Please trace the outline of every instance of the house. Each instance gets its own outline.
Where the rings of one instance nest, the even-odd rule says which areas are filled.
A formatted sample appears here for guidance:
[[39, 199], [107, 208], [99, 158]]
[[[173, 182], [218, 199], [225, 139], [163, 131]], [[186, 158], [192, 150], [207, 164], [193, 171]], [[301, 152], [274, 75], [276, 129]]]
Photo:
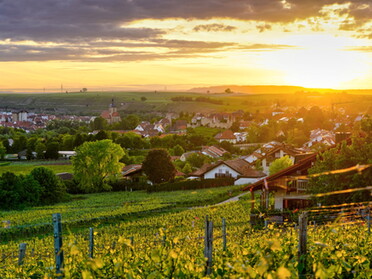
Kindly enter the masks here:
[[307, 175], [308, 169], [312, 167], [316, 159], [317, 154], [314, 153], [306, 158], [291, 166], [279, 172], [258, 181], [244, 188], [243, 191], [249, 190], [251, 192], [252, 202], [252, 208], [254, 208], [255, 193], [261, 194], [261, 204], [268, 208], [270, 207], [268, 203], [264, 198], [269, 196], [264, 194], [266, 191], [270, 193], [274, 196], [274, 203], [273, 208], [278, 210], [303, 208], [309, 205], [309, 197], [306, 193], [308, 183], [308, 179], [297, 179], [298, 176]]
[[59, 156], [64, 159], [72, 159], [70, 158], [76, 155], [76, 152], [74, 151], [58, 151]]
[[215, 138], [218, 142], [221, 142], [226, 141], [234, 144], [237, 143], [237, 139], [233, 132], [230, 130], [226, 130], [216, 135]]
[[214, 159], [222, 157], [224, 155], [229, 153], [229, 152], [222, 148], [215, 146], [203, 146], [201, 152], [203, 154], [210, 157], [214, 158]]
[[140, 181], [140, 177], [144, 176], [143, 175], [142, 164], [130, 164], [132, 165], [127, 165], [123, 167], [122, 172], [123, 178], [136, 182]]
[[[274, 203], [272, 207], [279, 210], [288, 209], [295, 209], [304, 208], [310, 205], [310, 196], [307, 192], [308, 188], [308, 178], [303, 176], [308, 175], [308, 171], [314, 164], [319, 153], [319, 152], [308, 155], [291, 166], [252, 184], [244, 188], [243, 191], [249, 190], [251, 192], [252, 204], [252, 210], [254, 207], [255, 193], [261, 194], [261, 204], [269, 209], [270, 206], [268, 201], [269, 199], [269, 194], [272, 193]], [[351, 145], [351, 138], [347, 138], [346, 143]], [[336, 147], [336, 145], [328, 147], [331, 148]], [[338, 144], [342, 141], [335, 143]]]
[[310, 132], [310, 140], [303, 145], [303, 147], [308, 148], [310, 148], [318, 144], [323, 144], [327, 146], [331, 146], [335, 144], [335, 133], [331, 131], [329, 131], [322, 129], [315, 129]]
[[264, 173], [268, 174], [271, 163], [277, 159], [288, 156], [294, 164], [299, 160], [304, 158], [302, 157], [312, 154], [300, 148], [294, 148], [288, 145], [274, 141], [262, 145], [262, 147], [254, 151], [251, 155], [242, 158], [252, 165], [256, 165], [257, 160], [261, 160], [260, 165]]
[[187, 130], [187, 121], [185, 120], [176, 120], [172, 126], [171, 130], [173, 131], [184, 132]]
[[236, 138], [237, 142], [245, 142], [247, 139], [248, 133], [246, 132], [235, 132], [234, 135]]
[[165, 131], [164, 127], [160, 124], [159, 123], [155, 124], [150, 124], [150, 122], [144, 121], [143, 120], [134, 130], [134, 132], [144, 137], [150, 137], [157, 136], [160, 134], [165, 132]]
[[236, 160], [219, 161], [214, 164], [205, 164], [199, 169], [189, 174], [189, 179], [212, 179], [226, 177], [230, 177], [235, 179], [234, 185], [240, 185], [250, 183], [254, 183], [266, 176], [263, 172], [253, 169], [249, 163], [244, 160], [240, 159], [234, 159]]
[[101, 113], [101, 117], [105, 119], [108, 123], [109, 124], [111, 124], [116, 123], [121, 121], [121, 119], [120, 115], [117, 111], [116, 104], [115, 106], [114, 99], [112, 99], [112, 103], [110, 104], [109, 109], [104, 111]]

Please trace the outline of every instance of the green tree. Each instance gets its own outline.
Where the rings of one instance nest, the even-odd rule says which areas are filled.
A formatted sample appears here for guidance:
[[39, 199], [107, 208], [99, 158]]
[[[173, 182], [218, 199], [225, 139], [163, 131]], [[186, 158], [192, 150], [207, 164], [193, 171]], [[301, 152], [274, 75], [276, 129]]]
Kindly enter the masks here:
[[119, 161], [125, 154], [120, 145], [114, 143], [110, 140], [100, 140], [102, 141], [86, 142], [76, 149], [76, 155], [72, 159], [75, 178], [79, 183], [79, 187], [86, 193], [99, 192], [112, 189], [108, 183], [116, 180], [120, 175], [124, 165]]
[[58, 159], [59, 157], [59, 152], [58, 154], [59, 148], [59, 143], [57, 142], [50, 142], [46, 144], [45, 158], [48, 159]]
[[100, 116], [98, 117], [96, 117], [92, 123], [91, 121], [91, 126], [93, 130], [103, 130], [107, 128], [108, 124], [106, 120], [107, 119], [105, 119]]
[[2, 160], [4, 159], [6, 154], [6, 150], [5, 146], [4, 146], [2, 141], [0, 141], [0, 159]]
[[275, 160], [275, 161], [272, 162], [269, 168], [269, 174], [271, 175], [276, 173], [284, 169], [293, 165], [293, 161], [287, 155], [283, 157]]
[[67, 197], [66, 189], [64, 183], [55, 175], [53, 171], [47, 168], [43, 167], [38, 167], [33, 169], [30, 173], [34, 179], [38, 182], [41, 188], [41, 192], [40, 201], [44, 204], [52, 204], [58, 202], [64, 201]]
[[141, 96], [141, 101], [143, 101], [143, 102], [147, 100], [147, 98], [143, 96], [142, 98]]
[[187, 161], [186, 163], [182, 169], [182, 172], [186, 174], [188, 174], [192, 172], [192, 168], [191, 166]]
[[177, 145], [173, 148], [173, 154], [176, 156], [180, 156], [186, 151], [181, 147], [183, 146]]
[[[372, 164], [372, 143], [364, 138], [353, 138], [352, 144], [348, 145], [344, 142], [340, 146], [328, 150], [318, 155], [317, 159], [313, 167], [309, 169], [309, 174], [321, 173], [323, 172], [347, 168], [360, 164]], [[323, 193], [363, 187], [372, 185], [372, 168], [369, 168], [361, 172], [351, 172], [319, 176], [310, 179], [308, 187], [310, 193], [314, 194]], [[370, 191], [358, 191], [349, 193], [334, 195], [330, 195], [318, 198], [315, 200], [325, 205], [332, 204], [340, 204], [352, 202], [372, 201]]]
[[149, 152], [144, 161], [142, 165], [143, 170], [149, 179], [152, 183], [157, 184], [169, 181], [175, 178], [176, 170], [171, 160], [169, 153], [164, 149], [154, 149]]
[[46, 147], [44, 143], [40, 142], [38, 142], [35, 147], [35, 151], [37, 155], [36, 154], [37, 159], [44, 159], [45, 157], [45, 156], [44, 152], [46, 151]]
[[196, 152], [191, 154], [186, 158], [186, 162], [189, 163], [192, 168], [199, 168], [210, 159], [206, 156], [202, 154]]

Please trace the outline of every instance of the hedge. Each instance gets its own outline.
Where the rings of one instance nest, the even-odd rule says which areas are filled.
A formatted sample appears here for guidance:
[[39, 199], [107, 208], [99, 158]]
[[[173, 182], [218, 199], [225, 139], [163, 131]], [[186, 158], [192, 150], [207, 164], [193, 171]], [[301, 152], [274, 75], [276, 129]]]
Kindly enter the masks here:
[[148, 186], [147, 191], [150, 192], [171, 191], [186, 190], [204, 189], [209, 188], [214, 188], [218, 187], [234, 185], [234, 178], [220, 178], [216, 179], [212, 179], [194, 180], [187, 180], [179, 182], [172, 182], [155, 185]]

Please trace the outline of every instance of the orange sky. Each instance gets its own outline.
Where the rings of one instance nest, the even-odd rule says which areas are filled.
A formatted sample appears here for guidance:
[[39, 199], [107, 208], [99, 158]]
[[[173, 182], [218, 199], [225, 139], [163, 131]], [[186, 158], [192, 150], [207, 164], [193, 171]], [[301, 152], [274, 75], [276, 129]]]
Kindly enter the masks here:
[[[187, 89], [191, 87], [228, 84], [255, 85], [292, 85], [341, 89], [352, 88], [372, 88], [372, 8], [368, 1], [328, 1], [313, 1], [311, 5], [304, 1], [257, 1], [189, 1], [187, 7], [181, 7], [185, 1], [169, 0], [159, 0], [123, 1], [122, 6], [118, 6], [116, 1], [111, 0], [84, 5], [77, 1], [44, 10], [37, 6], [27, 9], [6, 0], [0, 3], [0, 18], [19, 16], [20, 22], [0, 25], [0, 91], [15, 89], [19, 91], [59, 89], [62, 83], [65, 91], [85, 87], [96, 89], [157, 89], [165, 86], [169, 89]], [[41, 0], [39, 4], [45, 7], [51, 0]], [[192, 9], [193, 3], [200, 6]]]

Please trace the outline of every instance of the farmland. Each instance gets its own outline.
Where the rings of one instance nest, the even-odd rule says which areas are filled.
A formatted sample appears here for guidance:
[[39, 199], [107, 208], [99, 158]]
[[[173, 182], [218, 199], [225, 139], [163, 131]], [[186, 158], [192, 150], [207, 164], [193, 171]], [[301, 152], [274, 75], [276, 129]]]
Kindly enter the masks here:
[[[110, 103], [114, 99], [119, 111], [126, 114], [133, 113], [138, 114], [152, 112], [178, 112], [182, 111], [193, 112], [219, 112], [223, 111], [230, 112], [242, 109], [253, 112], [258, 110], [265, 111], [274, 105], [287, 106], [299, 106], [319, 105], [326, 108], [331, 109], [332, 103], [342, 102], [345, 103], [344, 107], [353, 113], [367, 110], [372, 102], [372, 95], [359, 95], [337, 94], [322, 95], [316, 94], [312, 95], [296, 94], [242, 94], [238, 93], [228, 94], [208, 94], [183, 92], [88, 92], [86, 93], [61, 93], [27, 94], [15, 93], [11, 94], [7, 93], [0, 94], [0, 109], [22, 109], [53, 114], [92, 115], [97, 115], [107, 108]], [[172, 101], [172, 97], [185, 96], [194, 98], [199, 97], [207, 97], [214, 100], [222, 102], [219, 104], [192, 101], [178, 102]], [[141, 101], [142, 96], [147, 100]]]
[[7, 172], [11, 172], [18, 175], [21, 174], [26, 174], [30, 173], [33, 169], [40, 166], [45, 167], [50, 169], [56, 173], [68, 172], [72, 172], [72, 166], [69, 162], [59, 161], [33, 161], [35, 162], [29, 161], [25, 162], [19, 161], [16, 161], [12, 162], [4, 162], [0, 164], [0, 175], [3, 173]]
[[[297, 257], [297, 230], [289, 224], [277, 227], [270, 225], [265, 230], [253, 230], [249, 223], [249, 202], [241, 201], [223, 205], [191, 209], [176, 213], [170, 213], [159, 216], [150, 215], [143, 218], [102, 227], [94, 226], [94, 258], [88, 258], [88, 229], [72, 234], [64, 234], [64, 273], [66, 278], [204, 278], [205, 264], [203, 249], [204, 218], [207, 214], [214, 223], [213, 264], [210, 278], [296, 278], [298, 266]], [[309, 226], [308, 238], [307, 274], [313, 278], [370, 278], [372, 271], [371, 261], [372, 251], [365, 224], [354, 225], [344, 224], [336, 221], [325, 226]], [[0, 271], [1, 278], [24, 278], [32, 276], [36, 278], [55, 278], [53, 269], [55, 265], [53, 251], [53, 236], [47, 236], [42, 238], [34, 238], [27, 240], [28, 248], [22, 267], [17, 264], [17, 257], [12, 257], [12, 252], [17, 251], [19, 242], [14, 241], [3, 244], [0, 248], [3, 258], [1, 265], [8, 267]], [[227, 250], [224, 252], [221, 236], [221, 217], [227, 218]]]

